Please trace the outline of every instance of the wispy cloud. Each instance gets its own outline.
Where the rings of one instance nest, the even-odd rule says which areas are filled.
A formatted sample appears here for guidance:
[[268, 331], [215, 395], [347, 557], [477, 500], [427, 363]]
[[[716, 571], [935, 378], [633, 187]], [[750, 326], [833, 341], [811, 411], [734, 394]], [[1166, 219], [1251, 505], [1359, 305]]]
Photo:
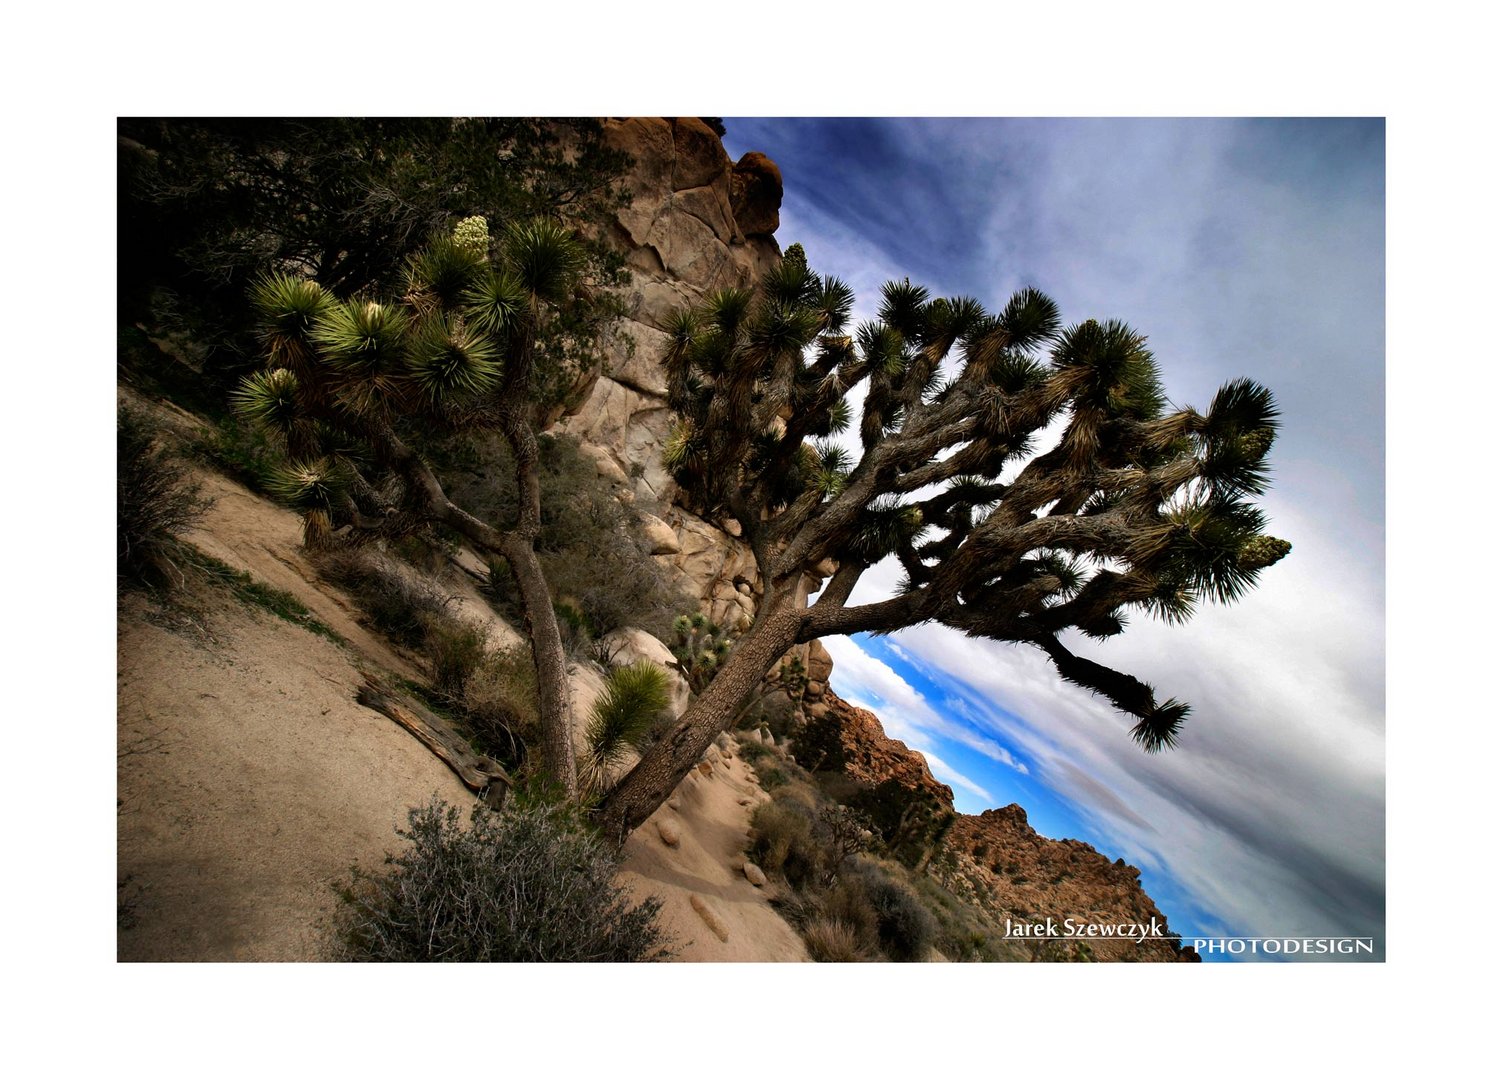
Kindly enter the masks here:
[[982, 800], [984, 805], [992, 805], [995, 797], [986, 788], [950, 765], [935, 751], [934, 740], [941, 738], [967, 745], [1000, 762], [1020, 768], [1003, 747], [964, 729], [938, 713], [923, 695], [886, 664], [863, 650], [847, 637], [831, 637], [824, 641], [835, 662], [832, 682], [837, 692], [853, 703], [878, 715], [888, 736], [899, 740], [924, 755], [937, 778]]
[[[869, 315], [882, 280], [907, 276], [939, 293], [968, 293], [995, 308], [1019, 285], [1035, 284], [1059, 300], [1067, 321], [1120, 316], [1148, 334], [1174, 401], [1204, 406], [1220, 382], [1245, 374], [1273, 387], [1285, 414], [1268, 509], [1274, 532], [1294, 542], [1293, 552], [1237, 607], [1204, 610], [1189, 627], [1168, 628], [1140, 619], [1121, 638], [1077, 647], [1195, 705], [1182, 748], [1168, 755], [1144, 756], [1126, 736], [1127, 719], [1059, 678], [1038, 651], [975, 640], [932, 626], [910, 629], [882, 642], [893, 664], [924, 673], [930, 696], [852, 642], [830, 643], [837, 660], [835, 680], [935, 752], [962, 746], [1058, 792], [1104, 838], [1139, 865], [1172, 876], [1204, 924], [1255, 933], [1381, 933], [1384, 916], [1384, 131], [1375, 121], [911, 120], [891, 121], [734, 121], [731, 141], [769, 153], [784, 169], [787, 194], [781, 238], [803, 242], [816, 269], [848, 278]], [[868, 571], [852, 602], [890, 596], [899, 572], [885, 564]], [[995, 788], [981, 772], [967, 764], [973, 784]]]

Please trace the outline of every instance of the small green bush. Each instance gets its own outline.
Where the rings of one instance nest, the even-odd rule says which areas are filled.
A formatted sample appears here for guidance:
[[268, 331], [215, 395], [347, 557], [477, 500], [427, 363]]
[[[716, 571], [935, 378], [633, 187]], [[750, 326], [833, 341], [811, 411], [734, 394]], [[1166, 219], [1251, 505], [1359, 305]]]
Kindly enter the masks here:
[[516, 763], [523, 760], [527, 743], [534, 736], [538, 721], [538, 700], [535, 670], [529, 646], [520, 644], [511, 648], [488, 653], [466, 683], [462, 707], [463, 719], [476, 750], [499, 761]]
[[859, 875], [847, 873], [840, 876], [833, 887], [818, 898], [818, 906], [825, 915], [838, 921], [855, 933], [863, 948], [874, 953], [880, 951], [879, 920], [877, 912], [868, 895], [865, 880]]
[[476, 804], [468, 828], [461, 826], [459, 810], [437, 799], [409, 812], [409, 828], [396, 830], [409, 845], [401, 854], [388, 856], [386, 872], [372, 874], [354, 869], [350, 883], [337, 888], [339, 903], [335, 918], [336, 957], [350, 961], [627, 962], [665, 959], [671, 953], [657, 918], [661, 903], [653, 898], [636, 905], [614, 881], [617, 865], [604, 843], [591, 833], [573, 809], [541, 802], [520, 802], [513, 797], [497, 812]]
[[935, 920], [916, 893], [899, 878], [873, 862], [862, 860], [855, 863], [853, 876], [862, 886], [876, 916], [877, 935], [883, 951], [894, 961], [904, 962], [922, 961], [926, 959], [936, 934]]
[[839, 772], [844, 769], [847, 759], [841, 735], [841, 722], [833, 712], [821, 717], [810, 717], [792, 739], [791, 749], [798, 764], [811, 772], [820, 771]]
[[870, 819], [888, 854], [908, 866], [917, 866], [928, 855], [938, 850], [955, 819], [954, 811], [932, 793], [916, 791], [894, 776], [876, 785], [861, 785], [849, 799], [849, 804]]
[[488, 635], [486, 628], [472, 621], [448, 616], [429, 616], [426, 623], [424, 647], [429, 659], [435, 691], [447, 701], [462, 706], [469, 683], [486, 659]]
[[805, 783], [789, 781], [779, 787], [770, 801], [759, 806], [752, 816], [752, 840], [750, 850], [754, 859], [763, 869], [779, 873], [793, 888], [799, 890], [828, 888], [835, 880], [840, 868], [852, 851], [845, 836], [834, 825], [844, 819], [821, 801]]

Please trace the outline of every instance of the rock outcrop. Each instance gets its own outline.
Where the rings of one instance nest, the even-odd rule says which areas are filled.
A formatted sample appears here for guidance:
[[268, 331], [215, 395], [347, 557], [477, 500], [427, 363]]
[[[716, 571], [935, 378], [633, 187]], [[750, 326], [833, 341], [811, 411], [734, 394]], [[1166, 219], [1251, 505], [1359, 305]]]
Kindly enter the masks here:
[[[1029, 825], [1024, 808], [1014, 804], [977, 815], [958, 815], [947, 837], [947, 847], [956, 864], [956, 877], [990, 912], [1018, 924], [1037, 923], [1051, 917], [1059, 924], [1069, 917], [1078, 924], [1158, 926], [1168, 935], [1167, 919], [1141, 888], [1138, 869], [1119, 859], [1114, 862], [1079, 840], [1053, 840], [1041, 836]], [[1090, 942], [1094, 958], [1101, 960], [1152, 961], [1198, 961], [1195, 950], [1170, 937], [1163, 940]]]
[[[941, 851], [927, 861], [956, 894], [976, 902], [998, 925], [1042, 923], [1051, 917], [1061, 928], [1065, 920], [1107, 926], [1158, 924], [1166, 937], [1142, 942], [1093, 940], [1088, 943], [1093, 959], [1168, 962], [1200, 959], [1195, 952], [1172, 937], [1165, 917], [1141, 888], [1138, 868], [1108, 858], [1083, 841], [1046, 839], [1030, 827], [1025, 811], [1016, 804], [975, 815], [954, 814], [951, 788], [935, 780], [923, 757], [899, 741], [887, 737], [875, 715], [826, 692], [824, 722], [837, 724], [845, 777], [869, 789], [897, 782], [914, 805], [939, 801], [953, 813], [943, 837]], [[1066, 958], [1067, 942], [1024, 941], [1023, 948], [1041, 947], [1045, 958]]]
[[[706, 520], [688, 508], [662, 462], [662, 450], [673, 423], [661, 359], [669, 342], [662, 328], [675, 311], [720, 288], [752, 286], [782, 256], [774, 237], [783, 193], [780, 169], [762, 153], [749, 153], [733, 164], [715, 131], [698, 118], [634, 118], [604, 121], [606, 142], [635, 161], [624, 180], [629, 200], [619, 209], [606, 239], [622, 253], [630, 278], [622, 294], [628, 311], [595, 382], [581, 391], [582, 402], [556, 429], [577, 437], [602, 476], [614, 481], [622, 498], [635, 508], [652, 554], [711, 620], [733, 632], [751, 623], [761, 587], [754, 559], [733, 523]], [[811, 647], [802, 645], [792, 655], [808, 665]], [[818, 577], [811, 574], [809, 589], [817, 587]]]

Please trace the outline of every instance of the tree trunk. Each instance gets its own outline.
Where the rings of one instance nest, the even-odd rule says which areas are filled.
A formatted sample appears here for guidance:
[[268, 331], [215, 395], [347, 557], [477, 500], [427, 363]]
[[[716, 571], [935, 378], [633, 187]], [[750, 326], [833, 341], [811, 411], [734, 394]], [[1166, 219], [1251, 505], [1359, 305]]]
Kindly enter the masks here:
[[649, 749], [640, 762], [615, 786], [597, 812], [604, 833], [619, 844], [666, 800], [719, 734], [733, 723], [745, 698], [756, 688], [777, 659], [797, 642], [802, 611], [788, 607], [772, 613], [744, 636], [705, 691], [694, 701], [676, 726]]
[[508, 536], [500, 546], [522, 598], [524, 618], [533, 656], [538, 692], [544, 763], [548, 776], [562, 787], [567, 797], [573, 799], [578, 791], [572, 723], [568, 696], [567, 663], [551, 595], [540, 563], [530, 542], [519, 536]]
[[460, 532], [480, 549], [504, 556], [520, 592], [537, 679], [545, 768], [571, 801], [578, 796], [567, 679], [567, 666], [551, 595], [533, 544], [540, 529], [540, 503], [536, 440], [514, 410], [503, 410], [503, 424], [517, 460], [517, 481], [520, 504], [517, 528], [503, 533], [452, 503], [429, 466], [385, 424], [371, 424], [366, 437], [414, 484], [429, 516]]

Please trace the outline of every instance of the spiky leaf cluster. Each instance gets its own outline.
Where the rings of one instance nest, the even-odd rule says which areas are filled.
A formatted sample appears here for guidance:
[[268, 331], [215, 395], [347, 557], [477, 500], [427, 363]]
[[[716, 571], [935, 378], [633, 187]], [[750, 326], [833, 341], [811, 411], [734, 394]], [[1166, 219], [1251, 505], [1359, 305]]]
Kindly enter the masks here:
[[245, 379], [233, 397], [239, 413], [280, 441], [288, 460], [274, 482], [278, 496], [297, 506], [328, 515], [334, 528], [360, 522], [379, 522], [382, 534], [404, 520], [404, 481], [386, 460], [381, 432], [419, 420], [426, 431], [495, 424], [505, 401], [527, 404], [549, 379], [571, 382], [574, 374], [540, 370], [558, 361], [557, 338], [584, 341], [605, 314], [586, 288], [583, 250], [564, 226], [547, 220], [509, 224], [493, 248], [486, 219], [472, 216], [436, 238], [407, 262], [405, 287], [399, 298], [333, 297], [317, 283], [282, 273], [266, 274], [251, 289], [269, 365]]
[[733, 640], [730, 634], [701, 613], [680, 615], [673, 623], [673, 639], [670, 645], [678, 669], [688, 682], [691, 692], [698, 694], [707, 687], [730, 652]]
[[[843, 284], [816, 276], [797, 246], [752, 289], [722, 290], [669, 322], [669, 401], [681, 416], [665, 450], [665, 464], [704, 512], [735, 517], [755, 551], [764, 580], [791, 583], [826, 559], [840, 565], [839, 585], [820, 598], [823, 632], [886, 631], [930, 619], [976, 635], [1044, 647], [1066, 678], [1105, 696], [1141, 721], [1133, 736], [1148, 750], [1173, 746], [1188, 710], [1131, 677], [1073, 655], [1059, 641], [1072, 628], [1103, 642], [1122, 634], [1133, 609], [1181, 623], [1204, 601], [1230, 603], [1245, 595], [1262, 571], [1289, 552], [1288, 542], [1266, 536], [1266, 518], [1251, 500], [1266, 487], [1279, 414], [1268, 390], [1238, 379], [1218, 391], [1205, 414], [1171, 407], [1146, 336], [1120, 320], [1088, 320], [1066, 327], [1054, 302], [1035, 288], [1021, 289], [995, 314], [970, 297], [937, 298], [909, 279], [884, 285], [876, 318], [844, 331], [853, 299]], [[842, 607], [862, 569], [894, 555], [903, 567], [902, 585], [893, 601], [854, 608]], [[850, 422], [859, 427], [860, 459], [827, 438]], [[1045, 428], [1060, 431], [1058, 442], [1041, 454], [1034, 450]], [[859, 412], [847, 403], [856, 388], [865, 387]]]
[[587, 791], [602, 792], [613, 770], [623, 761], [634, 744], [644, 736], [667, 707], [670, 700], [665, 669], [651, 661], [643, 660], [634, 664], [612, 670], [606, 680], [605, 688], [592, 707], [584, 735], [585, 753], [580, 765], [581, 781]]

